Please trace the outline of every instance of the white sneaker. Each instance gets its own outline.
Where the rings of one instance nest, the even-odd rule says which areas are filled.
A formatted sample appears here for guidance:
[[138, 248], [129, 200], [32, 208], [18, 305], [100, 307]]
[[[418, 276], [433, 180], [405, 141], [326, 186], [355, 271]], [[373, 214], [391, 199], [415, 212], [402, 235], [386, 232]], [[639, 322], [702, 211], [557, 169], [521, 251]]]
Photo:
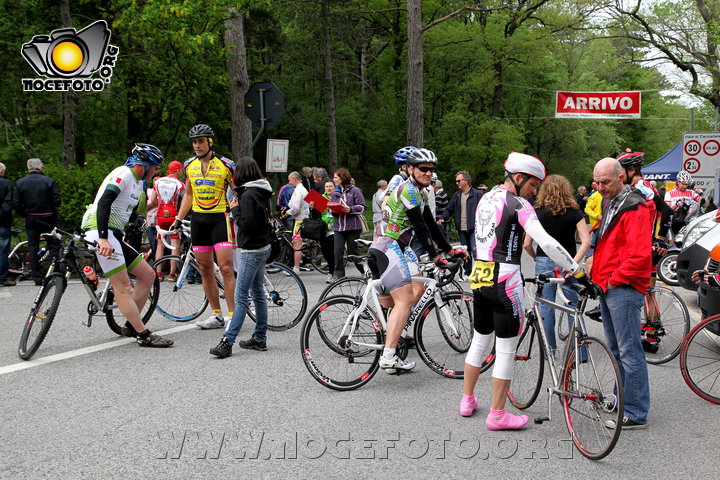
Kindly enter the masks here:
[[401, 359], [396, 355], [391, 359], [386, 359], [385, 357], [381, 357], [379, 363], [379, 367], [386, 371], [388, 373], [395, 373], [399, 370], [404, 371], [410, 371], [416, 366], [416, 362], [406, 362]]
[[213, 329], [222, 328], [225, 326], [225, 322], [222, 316], [214, 314], [210, 314], [212, 315], [205, 320], [196, 322], [195, 325], [202, 329]]
[[295, 273], [299, 275], [301, 270], [300, 269], [299, 267], [293, 267], [294, 274]]
[[325, 282], [326, 284], [330, 284], [334, 282], [333, 276], [332, 274], [328, 274], [328, 275]]

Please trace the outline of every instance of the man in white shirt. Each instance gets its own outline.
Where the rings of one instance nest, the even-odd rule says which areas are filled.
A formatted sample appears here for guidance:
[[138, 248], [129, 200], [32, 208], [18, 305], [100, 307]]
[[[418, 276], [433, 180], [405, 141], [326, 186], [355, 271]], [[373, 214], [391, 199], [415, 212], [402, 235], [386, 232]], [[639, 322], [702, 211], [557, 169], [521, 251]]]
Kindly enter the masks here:
[[302, 238], [300, 232], [301, 225], [304, 219], [309, 217], [309, 204], [304, 200], [308, 193], [307, 189], [302, 185], [302, 177], [298, 172], [294, 171], [288, 175], [288, 181], [295, 189], [291, 198], [288, 204], [288, 208], [286, 212], [294, 221], [292, 240], [294, 251], [294, 265], [293, 270], [299, 274], [302, 257]]

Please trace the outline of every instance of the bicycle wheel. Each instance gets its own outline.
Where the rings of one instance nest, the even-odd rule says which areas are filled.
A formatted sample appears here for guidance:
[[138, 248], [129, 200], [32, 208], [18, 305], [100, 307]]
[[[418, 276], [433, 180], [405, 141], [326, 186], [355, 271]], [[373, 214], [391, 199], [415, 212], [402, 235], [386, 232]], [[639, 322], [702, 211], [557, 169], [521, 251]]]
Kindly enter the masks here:
[[[380, 323], [370, 309], [366, 309], [359, 317], [357, 326], [352, 334], [352, 341], [348, 341], [349, 325], [343, 334], [344, 327], [355, 307], [354, 299], [350, 297], [336, 296], [324, 300], [311, 309], [303, 325], [301, 335], [301, 351], [304, 364], [314, 379], [327, 388], [343, 391], [356, 389], [365, 384], [377, 373], [384, 343], [384, 337]], [[373, 345], [359, 345], [355, 342]]]
[[321, 245], [317, 242], [312, 242], [314, 243], [306, 248], [303, 248], [303, 253], [313, 268], [317, 271], [323, 274], [327, 275], [329, 271], [329, 266], [325, 258], [322, 253]]
[[[585, 456], [594, 460], [602, 459], [611, 452], [617, 442], [622, 429], [623, 411], [623, 390], [620, 372], [614, 357], [604, 343], [594, 337], [585, 337], [579, 346], [587, 351], [587, 361], [575, 362], [575, 350], [571, 351], [565, 364], [566, 368], [563, 373], [561, 398], [567, 427], [576, 448]], [[614, 422], [615, 428], [606, 428], [609, 421]]]
[[[274, 331], [288, 330], [298, 324], [305, 315], [307, 308], [307, 293], [304, 283], [296, 273], [291, 268], [279, 263], [267, 264], [264, 284], [268, 308], [268, 329]], [[254, 305], [250, 297], [247, 315], [255, 322]]]
[[714, 315], [704, 320], [692, 329], [684, 341], [680, 355], [680, 365], [683, 378], [692, 391], [705, 400], [720, 405], [720, 315]]
[[570, 325], [569, 316], [566, 312], [562, 312], [555, 310], [556, 318], [557, 336], [560, 341], [564, 342], [567, 338], [569, 334], [570, 329]]
[[175, 271], [178, 276], [175, 282], [166, 281], [161, 283], [156, 310], [163, 316], [173, 321], [180, 322], [186, 322], [197, 318], [206, 310], [208, 303], [202, 283], [188, 283], [187, 278], [192, 268], [199, 272], [199, 266], [191, 260], [184, 275], [182, 273], [184, 259], [176, 255], [168, 255], [159, 259], [153, 264], [153, 268], [168, 278], [172, 261], [177, 262]]
[[526, 326], [520, 337], [516, 351], [513, 378], [507, 396], [511, 403], [518, 409], [525, 409], [531, 406], [536, 400], [540, 391], [544, 374], [544, 363], [545, 359], [539, 333], [536, 327], [537, 321], [534, 317], [534, 313], [530, 313], [533, 317], [528, 319]]
[[677, 264], [678, 252], [673, 252], [667, 254], [661, 258], [656, 268], [657, 275], [663, 282], [671, 286], [679, 286], [679, 281], [677, 275]]
[[651, 301], [647, 293], [643, 310], [644, 319], [641, 328], [641, 335], [646, 361], [651, 364], [661, 364], [670, 361], [679, 354], [683, 339], [688, 334], [690, 327], [690, 316], [687, 308], [680, 296], [668, 288], [654, 286], [651, 290], [655, 303], [655, 307], [651, 307]]
[[473, 321], [473, 298], [472, 294], [456, 291], [441, 294], [447, 308], [445, 315], [434, 301], [430, 301], [418, 317], [414, 329], [414, 334], [417, 351], [424, 363], [434, 372], [449, 378], [463, 378], [464, 372], [465, 355], [472, 341], [474, 328]]
[[[125, 325], [127, 321], [123, 315], [114, 303], [114, 293], [111, 286], [108, 292], [106, 302], [106, 318], [109, 328], [118, 335], [122, 335], [121, 327]], [[160, 292], [160, 282], [156, 277], [148, 295], [148, 300], [140, 313], [142, 322], [145, 324], [149, 321], [156, 308]], [[131, 275], [131, 282], [134, 286], [135, 280]]]
[[357, 297], [361, 295], [367, 283], [367, 279], [363, 277], [346, 277], [333, 282], [322, 291], [318, 300], [322, 300], [331, 296], [341, 295], [353, 297]]
[[27, 241], [20, 243], [8, 257], [9, 265], [9, 269], [8, 273], [14, 275], [16, 281], [21, 281], [31, 277], [31, 271], [27, 246]]
[[29, 316], [24, 325], [19, 344], [18, 353], [19, 357], [24, 360], [29, 360], [37, 350], [45, 338], [51, 326], [59, 306], [62, 297], [66, 287], [66, 282], [64, 276], [58, 272], [50, 275], [43, 280], [43, 285], [40, 290], [31, 309]]

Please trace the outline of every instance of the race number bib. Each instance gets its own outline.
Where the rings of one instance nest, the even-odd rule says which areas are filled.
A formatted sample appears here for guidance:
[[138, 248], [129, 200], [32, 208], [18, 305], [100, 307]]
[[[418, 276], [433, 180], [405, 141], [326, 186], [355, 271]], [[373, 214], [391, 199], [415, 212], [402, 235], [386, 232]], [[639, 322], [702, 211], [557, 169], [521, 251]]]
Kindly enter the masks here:
[[475, 289], [483, 287], [494, 286], [493, 275], [495, 266], [495, 262], [487, 262], [476, 260], [473, 265], [473, 269], [468, 278], [471, 285], [471, 289]]

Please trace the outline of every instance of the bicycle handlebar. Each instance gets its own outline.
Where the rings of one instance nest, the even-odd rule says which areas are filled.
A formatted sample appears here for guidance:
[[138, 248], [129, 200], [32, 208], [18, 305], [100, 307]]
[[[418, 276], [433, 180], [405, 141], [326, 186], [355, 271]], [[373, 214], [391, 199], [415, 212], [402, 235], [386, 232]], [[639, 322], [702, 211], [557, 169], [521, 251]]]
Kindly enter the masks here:
[[[177, 234], [179, 230], [165, 230], [158, 226], [156, 226], [156, 230], [159, 237], [163, 244], [168, 248], [173, 251], [178, 249], [180, 247], [173, 247], [167, 240], [167, 236], [170, 235]], [[189, 229], [190, 229], [188, 220], [182, 220], [182, 229], [184, 234], [189, 236]]]
[[46, 235], [52, 236], [58, 240], [62, 240], [62, 237], [65, 236], [70, 238], [74, 241], [83, 243], [92, 249], [98, 248], [97, 242], [93, 241], [88, 241], [81, 235], [64, 231], [57, 227], [54, 227], [52, 231]]

